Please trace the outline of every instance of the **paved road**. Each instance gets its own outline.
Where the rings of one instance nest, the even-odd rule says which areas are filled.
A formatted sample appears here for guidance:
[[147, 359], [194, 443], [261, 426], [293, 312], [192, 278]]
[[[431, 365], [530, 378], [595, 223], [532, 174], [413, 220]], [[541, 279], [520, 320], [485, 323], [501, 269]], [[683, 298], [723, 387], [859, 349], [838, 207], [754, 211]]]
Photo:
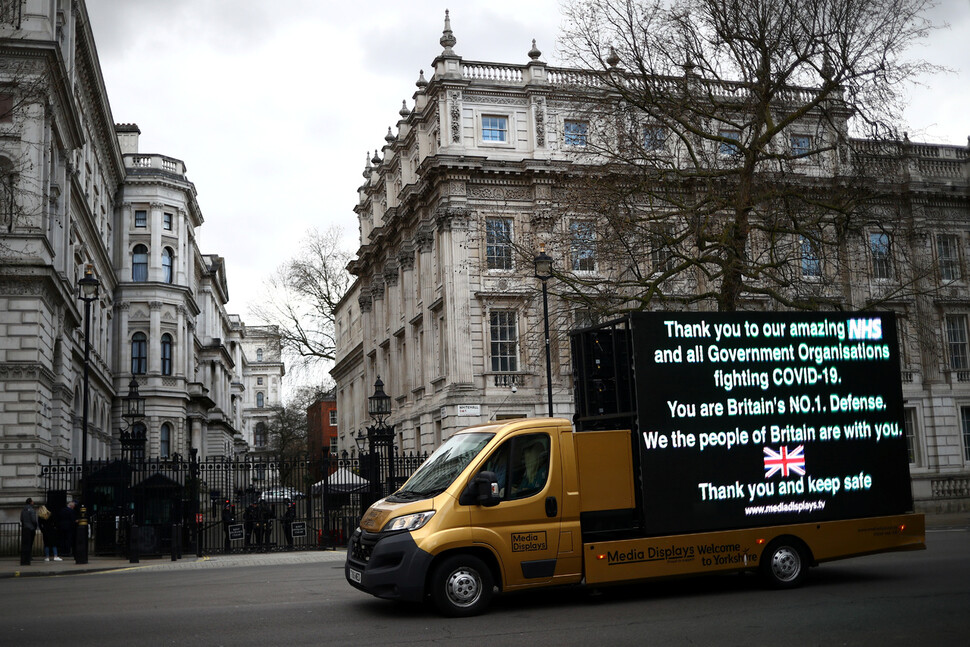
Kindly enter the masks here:
[[880, 555], [824, 565], [815, 571], [805, 588], [783, 592], [765, 591], [754, 577], [735, 575], [616, 588], [596, 597], [575, 589], [502, 597], [487, 616], [462, 620], [441, 619], [424, 607], [387, 603], [359, 593], [344, 583], [339, 553], [322, 553], [273, 557], [272, 563], [232, 562], [169, 565], [163, 562], [136, 569], [60, 577], [9, 578], [0, 581], [0, 643], [7, 645], [299, 645], [303, 644], [394, 645], [676, 645], [965, 645], [970, 626], [970, 530], [929, 531], [925, 552]]

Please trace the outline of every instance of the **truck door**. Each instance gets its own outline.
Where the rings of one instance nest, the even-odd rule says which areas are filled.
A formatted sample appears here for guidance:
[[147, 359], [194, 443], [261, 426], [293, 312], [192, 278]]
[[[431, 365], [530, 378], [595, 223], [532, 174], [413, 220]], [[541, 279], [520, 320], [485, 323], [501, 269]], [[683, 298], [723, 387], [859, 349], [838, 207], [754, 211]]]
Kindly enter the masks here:
[[502, 501], [494, 507], [471, 506], [471, 523], [474, 542], [491, 545], [501, 559], [505, 588], [547, 583], [553, 579], [559, 545], [562, 496], [562, 482], [560, 469], [552, 469], [550, 436], [546, 433], [530, 433], [512, 437], [498, 447], [486, 461], [483, 469], [494, 472], [498, 479]]

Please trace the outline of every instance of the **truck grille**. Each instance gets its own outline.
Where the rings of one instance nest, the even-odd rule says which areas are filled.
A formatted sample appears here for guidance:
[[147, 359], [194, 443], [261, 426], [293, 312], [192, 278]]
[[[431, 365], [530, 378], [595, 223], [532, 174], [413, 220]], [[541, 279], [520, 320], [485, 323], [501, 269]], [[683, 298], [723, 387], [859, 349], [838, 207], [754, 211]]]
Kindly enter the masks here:
[[351, 559], [354, 561], [365, 564], [369, 562], [373, 549], [379, 538], [378, 534], [367, 533], [358, 529], [354, 534], [350, 543]]

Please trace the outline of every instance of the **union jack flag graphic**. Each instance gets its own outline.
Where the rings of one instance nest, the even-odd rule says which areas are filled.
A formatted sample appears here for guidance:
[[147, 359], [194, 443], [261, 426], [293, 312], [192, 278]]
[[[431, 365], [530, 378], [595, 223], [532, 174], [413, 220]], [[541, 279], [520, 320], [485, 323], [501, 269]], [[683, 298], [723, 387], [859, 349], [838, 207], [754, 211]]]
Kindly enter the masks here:
[[782, 477], [788, 477], [792, 472], [799, 475], [805, 475], [805, 458], [803, 453], [804, 445], [800, 445], [790, 452], [787, 446], [782, 446], [776, 451], [768, 447], [763, 447], [764, 455], [765, 480], [780, 472]]

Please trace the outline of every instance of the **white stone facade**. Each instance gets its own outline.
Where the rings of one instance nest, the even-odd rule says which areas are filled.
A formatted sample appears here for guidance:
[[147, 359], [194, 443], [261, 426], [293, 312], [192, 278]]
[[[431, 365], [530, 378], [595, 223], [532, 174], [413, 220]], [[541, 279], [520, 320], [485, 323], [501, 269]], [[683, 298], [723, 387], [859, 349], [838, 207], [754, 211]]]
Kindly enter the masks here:
[[[99, 296], [91, 305], [87, 458], [93, 460], [120, 457], [119, 433], [128, 426], [121, 416], [121, 400], [134, 376], [145, 399], [146, 457], [186, 455], [194, 448], [201, 456], [229, 454], [248, 447], [245, 395], [249, 360], [242, 348], [245, 326], [224, 309], [229, 297], [224, 259], [198, 250], [195, 231], [204, 221], [181, 160], [138, 151], [138, 126], [114, 123], [83, 0], [26, 0], [5, 4], [0, 14], [0, 518], [15, 513], [28, 495], [43, 501], [41, 469], [50, 460], [81, 460], [84, 304], [78, 297], [77, 283], [88, 266], [100, 283]], [[270, 344], [273, 331], [259, 329]], [[282, 379], [282, 364], [273, 369]]]
[[[406, 452], [430, 451], [457, 429], [499, 417], [547, 415], [542, 300], [533, 265], [522, 253], [553, 234], [568, 239], [569, 221], [550, 214], [563, 212], [554, 189], [563, 171], [585, 161], [566, 141], [565, 124], [579, 114], [589, 119], [588, 106], [578, 107], [590, 77], [578, 71], [548, 68], [534, 49], [524, 65], [465, 61], [454, 52], [455, 39], [446, 21], [442, 53], [434, 60], [430, 76], [420, 75], [412, 109], [402, 108], [396, 134], [389, 130], [382, 152], [367, 160], [359, 196], [360, 249], [349, 268], [357, 280], [339, 305], [337, 316], [338, 352], [334, 369], [341, 450], [355, 451], [354, 435], [368, 425], [367, 400], [379, 375], [391, 397], [398, 448]], [[896, 187], [903, 197], [886, 211], [915, 221], [919, 235], [908, 238], [905, 253], [924, 257], [951, 273], [943, 290], [930, 286], [933, 297], [910, 297], [886, 303], [899, 314], [903, 331], [904, 393], [913, 457], [911, 468], [916, 503], [922, 510], [970, 509], [970, 348], [966, 334], [970, 312], [970, 165], [967, 147], [918, 144], [900, 141], [893, 158], [901, 171]], [[568, 418], [574, 414], [569, 353], [564, 332], [580, 321], [581, 314], [551, 298], [553, 398], [554, 414]], [[854, 264], [834, 268], [842, 302], [854, 308], [887, 286], [872, 275], [866, 239], [845, 242], [859, 248]], [[501, 227], [520, 250], [500, 259], [489, 242], [489, 228]], [[560, 267], [569, 262], [569, 252], [561, 249], [555, 260]], [[821, 166], [804, 170], [818, 175]], [[589, 267], [594, 279], [600, 267]]]

